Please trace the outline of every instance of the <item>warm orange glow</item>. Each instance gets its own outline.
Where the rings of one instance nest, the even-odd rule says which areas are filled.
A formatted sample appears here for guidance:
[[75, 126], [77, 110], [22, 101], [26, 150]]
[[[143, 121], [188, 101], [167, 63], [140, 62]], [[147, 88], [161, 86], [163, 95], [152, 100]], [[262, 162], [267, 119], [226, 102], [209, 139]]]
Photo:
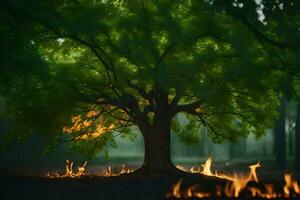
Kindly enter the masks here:
[[91, 118], [96, 116], [99, 115], [99, 111], [91, 110], [86, 114], [87, 119], [88, 118]]
[[193, 173], [199, 173], [208, 176], [214, 176], [223, 179], [232, 180], [235, 178], [226, 175], [217, 171], [214, 172], [216, 173], [212, 173], [211, 170], [212, 163], [212, 159], [210, 156], [206, 161], [205, 163], [200, 166], [193, 166], [189, 169], [186, 169], [184, 166], [180, 165], [176, 165], [176, 169], [177, 168], [183, 171]]
[[212, 159], [210, 157], [202, 166], [201, 164], [202, 170], [198, 167], [193, 167], [188, 170], [185, 167], [178, 165], [176, 167], [181, 170], [192, 173], [199, 173], [208, 176], [213, 176], [218, 178], [225, 179], [228, 181], [224, 188], [219, 185], [216, 186], [216, 191], [208, 193], [209, 192], [202, 192], [199, 185], [193, 185], [184, 190], [180, 187], [183, 180], [178, 181], [172, 188], [172, 192], [166, 196], [168, 197], [183, 198], [192, 198], [190, 197], [203, 198], [213, 196], [221, 197], [223, 193], [227, 197], [231, 198], [236, 197], [241, 197], [240, 195], [242, 191], [247, 190], [250, 192], [250, 197], [257, 197], [269, 199], [286, 197], [285, 198], [300, 196], [300, 187], [297, 181], [293, 179], [291, 174], [284, 174], [285, 185], [283, 187], [283, 193], [275, 190], [274, 184], [263, 184], [263, 189], [252, 186], [248, 186], [248, 183], [251, 181], [259, 182], [256, 171], [257, 168], [261, 167], [260, 162], [249, 166], [250, 170], [248, 174], [239, 174], [235, 173], [232, 175], [226, 175], [219, 172], [212, 173], [211, 170], [212, 163]]
[[249, 181], [253, 181], [258, 182], [257, 176], [256, 173], [256, 169], [261, 166], [259, 162], [257, 164], [249, 166], [250, 170], [250, 172], [247, 176], [243, 175], [239, 175], [235, 174], [233, 175], [235, 176], [231, 177], [231, 183], [232, 184], [228, 183], [225, 188], [225, 192], [226, 196], [231, 197], [239, 197], [239, 193], [245, 188]]
[[213, 174], [211, 172], [211, 167], [212, 159], [210, 156], [205, 163], [205, 164], [202, 165], [203, 169], [203, 171], [199, 172], [202, 174], [208, 176], [213, 176]]
[[108, 168], [101, 172], [100, 173], [100, 174], [98, 175], [107, 177], [112, 176], [118, 176], [122, 174], [125, 174], [133, 172], [134, 170], [127, 168], [126, 167], [123, 163], [122, 166], [120, 170], [116, 172], [113, 172], [113, 171], [109, 165]]
[[284, 191], [284, 193], [286, 197], [290, 197], [291, 192], [295, 192], [296, 194], [300, 195], [300, 188], [298, 182], [292, 179], [292, 175], [290, 173], [286, 173], [284, 176], [285, 182], [286, 183], [283, 189]]
[[99, 124], [95, 130], [95, 131], [81, 135], [81, 136], [76, 137], [76, 139], [80, 140], [84, 140], [97, 138], [99, 137], [110, 130], [113, 129], [114, 125], [112, 124], [108, 127], [104, 127], [103, 125]]
[[87, 161], [85, 161], [83, 165], [78, 167], [78, 168], [77, 172], [74, 172], [73, 169], [73, 161], [67, 160], [66, 159], [65, 173], [61, 175], [58, 173], [50, 174], [48, 171], [47, 177], [52, 178], [78, 178], [86, 175], [85, 172], [85, 168], [87, 164]]
[[[100, 111], [95, 108], [90, 108], [92, 109], [85, 114], [74, 116], [71, 117], [71, 126], [67, 126], [63, 127], [63, 132], [69, 135], [75, 133], [78, 135], [75, 139], [78, 140], [83, 140], [94, 139], [100, 137], [104, 134], [109, 132], [113, 132], [115, 128], [115, 124], [109, 123], [108, 124], [106, 119], [100, 115]], [[124, 118], [126, 118], [126, 112], [123, 117]], [[110, 109], [112, 108], [108, 108], [106, 109]]]
[[[74, 172], [73, 167], [73, 161], [67, 160], [66, 159], [65, 172], [64, 174], [54, 173], [52, 173], [52, 174], [48, 172], [47, 175], [47, 177], [52, 178], [81, 178], [79, 177], [87, 176], [86, 171], [86, 166], [88, 162], [86, 161], [84, 162], [82, 166], [80, 166], [77, 168], [77, 172]], [[114, 173], [112, 169], [109, 165], [107, 169], [105, 169], [96, 175], [100, 176], [104, 176], [106, 177], [113, 176], [118, 176], [122, 174], [125, 174], [133, 172], [135, 170], [126, 167], [123, 163], [119, 171], [115, 172]]]
[[167, 196], [167, 197], [171, 197], [180, 198], [181, 196], [180, 189], [182, 181], [182, 179], [180, 180], [176, 183], [175, 183], [173, 187], [172, 194], [168, 195]]

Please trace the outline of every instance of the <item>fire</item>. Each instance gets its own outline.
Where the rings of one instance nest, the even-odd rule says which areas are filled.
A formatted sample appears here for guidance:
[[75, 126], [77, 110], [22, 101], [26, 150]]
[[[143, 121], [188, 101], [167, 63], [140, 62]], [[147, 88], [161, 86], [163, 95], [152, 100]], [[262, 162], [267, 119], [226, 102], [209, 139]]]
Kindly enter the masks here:
[[272, 198], [279, 198], [283, 197], [287, 198], [291, 197], [300, 196], [300, 187], [297, 181], [293, 179], [291, 174], [288, 173], [284, 175], [285, 184], [282, 189], [283, 193], [275, 190], [274, 184], [264, 184], [262, 189], [252, 186], [248, 186], [249, 182], [253, 181], [257, 183], [259, 182], [256, 172], [257, 168], [261, 167], [260, 162], [249, 166], [249, 174], [240, 174], [226, 175], [216, 171], [213, 174], [211, 170], [212, 160], [210, 156], [205, 164], [201, 165], [202, 169], [193, 166], [189, 170], [182, 166], [178, 165], [176, 167], [181, 170], [192, 173], [196, 173], [208, 176], [213, 176], [218, 178], [228, 180], [227, 184], [223, 188], [217, 184], [215, 193], [211, 192], [206, 192], [200, 191], [200, 185], [193, 185], [184, 190], [180, 187], [183, 181], [182, 179], [173, 185], [171, 194], [167, 194], [167, 197], [184, 198], [205, 198], [213, 196], [221, 197], [223, 193], [226, 197], [241, 197], [242, 190], [245, 194], [249, 193], [250, 197], [255, 197], [271, 199]]
[[[177, 168], [183, 171], [193, 173], [197, 173], [202, 174], [208, 176], [214, 176], [222, 179], [233, 180], [234, 178], [221, 173], [217, 171], [216, 170], [213, 174], [211, 171], [212, 162], [212, 158], [210, 156], [206, 161], [205, 163], [198, 167], [192, 166], [190, 169], [186, 169], [184, 166], [180, 165], [176, 165], [176, 169]], [[202, 167], [202, 171], [201, 169]]]
[[85, 172], [85, 168], [87, 164], [87, 161], [85, 161], [83, 165], [78, 167], [77, 172], [74, 172], [73, 169], [73, 161], [67, 160], [66, 159], [65, 173], [61, 175], [58, 173], [51, 174], [48, 172], [47, 176], [50, 178], [78, 178], [86, 175]]
[[[77, 167], [77, 172], [74, 172], [73, 167], [73, 161], [67, 160], [66, 159], [65, 172], [64, 174], [55, 173], [51, 174], [48, 171], [47, 176], [47, 177], [52, 178], [79, 178], [85, 176], [87, 176], [86, 169], [87, 161], [84, 162], [82, 166]], [[99, 173], [98, 172], [98, 176], [103, 176], [107, 177], [112, 176], [118, 176], [122, 174], [125, 174], [133, 172], [135, 170], [126, 167], [123, 163], [119, 171], [115, 172], [114, 173], [110, 165], [107, 169], [105, 169]]]
[[182, 179], [180, 180], [176, 183], [174, 184], [173, 189], [171, 194], [167, 195], [167, 197], [172, 197], [179, 198], [181, 197], [180, 186], [181, 188]]
[[109, 177], [110, 176], [118, 176], [122, 174], [127, 174], [133, 172], [134, 170], [127, 168], [126, 167], [124, 164], [122, 164], [121, 169], [117, 172], [113, 172], [113, 169], [112, 171], [111, 166], [108, 166], [108, 168], [101, 172], [100, 175], [101, 176]]
[[203, 169], [203, 171], [199, 172], [202, 174], [208, 176], [213, 176], [213, 174], [211, 172], [211, 167], [212, 159], [210, 156], [205, 163], [205, 164], [202, 165]]
[[201, 198], [209, 197], [210, 195], [210, 193], [201, 192], [197, 191], [199, 185], [194, 185], [190, 187], [186, 190], [186, 192], [181, 193], [181, 185], [183, 180], [181, 179], [173, 185], [173, 188], [172, 193], [167, 195], [167, 197], [184, 198], [196, 197]]
[[285, 196], [289, 197], [291, 193], [291, 191], [295, 192], [296, 194], [300, 195], [300, 187], [297, 181], [296, 181], [292, 179], [292, 175], [288, 173], [284, 175], [284, 178], [286, 183], [283, 189], [284, 191]]

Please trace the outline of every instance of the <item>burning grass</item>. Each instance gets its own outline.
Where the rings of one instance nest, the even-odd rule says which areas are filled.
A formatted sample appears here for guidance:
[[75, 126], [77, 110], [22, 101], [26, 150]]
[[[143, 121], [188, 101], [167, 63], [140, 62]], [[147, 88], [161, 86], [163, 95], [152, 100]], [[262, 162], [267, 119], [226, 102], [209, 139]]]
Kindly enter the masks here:
[[[282, 183], [277, 182], [275, 183], [267, 183], [263, 181], [260, 181], [257, 175], [256, 170], [261, 167], [260, 162], [249, 166], [249, 170], [248, 173], [232, 173], [232, 174], [215, 171], [213, 172], [211, 167], [212, 165], [212, 158], [208, 158], [206, 162], [199, 166], [194, 166], [188, 169], [182, 166], [177, 166], [177, 168], [186, 172], [203, 175], [205, 177], [214, 177], [218, 180], [223, 180], [220, 182], [217, 181], [210, 189], [205, 188], [205, 185], [194, 184], [186, 185], [184, 179], [179, 179], [173, 186], [171, 191], [165, 196], [168, 198], [254, 198], [265, 198], [269, 199], [276, 198], [283, 198], [300, 197], [300, 187], [297, 181], [293, 178], [291, 173], [285, 173], [284, 178]], [[70, 178], [93, 177], [97, 176], [106, 177], [118, 176], [122, 174], [127, 174], [135, 171], [129, 168], [128, 168], [123, 164], [118, 170], [114, 169], [110, 166], [95, 174], [88, 173], [86, 169], [88, 162], [86, 161], [79, 166], [75, 168], [73, 162], [69, 160], [66, 160], [65, 171], [64, 173], [48, 173], [46, 177], [53, 178]]]
[[75, 172], [73, 169], [73, 161], [67, 160], [66, 159], [65, 172], [62, 174], [60, 174], [56, 172], [54, 173], [49, 173], [48, 171], [47, 176], [49, 178], [77, 178], [91, 176], [102, 176], [107, 177], [114, 176], [118, 176], [122, 174], [125, 174], [133, 172], [135, 170], [127, 168], [124, 164], [121, 167], [119, 171], [113, 171], [111, 166], [109, 166], [103, 170], [96, 174], [90, 174], [86, 172], [86, 167], [88, 162], [86, 160], [81, 166], [77, 167], [77, 171]]
[[255, 197], [271, 199], [274, 198], [281, 198], [300, 197], [300, 187], [297, 181], [293, 179], [292, 174], [288, 173], [284, 174], [284, 180], [285, 182], [282, 187], [269, 183], [261, 184], [257, 176], [256, 171], [257, 168], [261, 167], [260, 162], [249, 166], [249, 170], [248, 174], [239, 174], [235, 173], [230, 175], [221, 173], [216, 171], [212, 174], [211, 170], [212, 158], [209, 158], [204, 164], [198, 167], [193, 166], [189, 169], [187, 169], [182, 166], [177, 166], [178, 169], [188, 172], [202, 174], [202, 175], [215, 177], [221, 179], [225, 179], [227, 182], [225, 186], [217, 185], [214, 191], [201, 191], [200, 185], [192, 185], [183, 190], [182, 185], [182, 178], [174, 184], [170, 193], [166, 195], [169, 198], [190, 198], [225, 197], [231, 198], [234, 197]]

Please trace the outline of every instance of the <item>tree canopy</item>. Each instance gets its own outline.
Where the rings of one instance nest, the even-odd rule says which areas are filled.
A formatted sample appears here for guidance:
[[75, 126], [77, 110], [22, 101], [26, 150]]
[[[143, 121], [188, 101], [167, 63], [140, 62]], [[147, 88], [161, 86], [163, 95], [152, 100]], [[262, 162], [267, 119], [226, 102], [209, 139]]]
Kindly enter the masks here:
[[[225, 139], [234, 140], [238, 137], [252, 133], [261, 136], [267, 128], [272, 127], [277, 114], [279, 100], [278, 87], [287, 87], [286, 93], [299, 84], [290, 78], [297, 70], [299, 59], [299, 18], [297, 0], [291, 4], [284, 4], [283, 10], [280, 1], [274, 9], [270, 3], [259, 4], [247, 1], [241, 1], [230, 4], [225, 1], [177, 1], [163, 0], [145, 1], [141, 0], [119, 1], [82, 0], [72, 1], [7, 1], [1, 1], [1, 51], [1, 73], [0, 77], [1, 93], [5, 98], [7, 114], [14, 120], [11, 136], [22, 139], [30, 134], [37, 132], [49, 138], [52, 147], [62, 142], [70, 142], [71, 146], [87, 154], [92, 154], [110, 144], [115, 146], [114, 137], [119, 134], [132, 137], [133, 128], [138, 128], [142, 132], [165, 123], [161, 118], [170, 120], [172, 130], [186, 142], [193, 143], [198, 136], [194, 134], [200, 126], [206, 127], [212, 139], [217, 143]], [[182, 127], [178, 121], [178, 113], [184, 113], [190, 122]], [[258, 18], [257, 9], [264, 4], [264, 20]], [[159, 113], [166, 108], [167, 114]]]

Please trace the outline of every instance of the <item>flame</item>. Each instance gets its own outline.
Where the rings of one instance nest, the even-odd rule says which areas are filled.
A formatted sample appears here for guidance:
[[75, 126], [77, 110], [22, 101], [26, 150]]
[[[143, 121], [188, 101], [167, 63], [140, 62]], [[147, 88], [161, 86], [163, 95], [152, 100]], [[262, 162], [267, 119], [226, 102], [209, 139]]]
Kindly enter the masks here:
[[231, 198], [235, 197], [240, 197], [240, 193], [245, 190], [248, 190], [250, 193], [250, 197], [257, 197], [269, 199], [285, 197], [286, 198], [300, 196], [300, 187], [297, 181], [293, 179], [291, 173], [286, 173], [284, 176], [285, 184], [283, 187], [283, 194], [276, 191], [273, 184], [263, 184], [263, 191], [259, 188], [247, 185], [251, 181], [259, 182], [256, 171], [257, 168], [261, 167], [260, 162], [249, 166], [249, 174], [239, 174], [235, 173], [232, 175], [226, 175], [222, 173], [215, 171], [213, 174], [211, 170], [212, 163], [212, 159], [210, 156], [202, 166], [201, 164], [202, 170], [198, 167], [193, 166], [189, 170], [182, 166], [178, 164], [176, 167], [181, 170], [192, 173], [196, 173], [208, 176], [213, 176], [219, 178], [224, 179], [228, 181], [224, 188], [217, 184], [215, 193], [211, 193], [203, 192], [199, 191], [199, 185], [193, 185], [184, 190], [181, 189], [182, 179], [173, 186], [172, 191], [167, 197], [184, 198], [194, 198], [192, 197], [203, 198], [214, 196], [221, 197], [223, 193], [227, 197]]
[[[52, 174], [48, 172], [47, 175], [47, 177], [52, 178], [79, 178], [85, 176], [87, 176], [86, 171], [86, 166], [88, 163], [89, 162], [85, 161], [82, 166], [77, 167], [77, 172], [74, 172], [73, 169], [73, 161], [67, 160], [66, 159], [65, 172], [64, 174], [60, 174], [56, 172]], [[123, 163], [119, 171], [115, 172], [114, 173], [110, 165], [107, 169], [105, 169], [98, 174], [98, 176], [103, 176], [107, 177], [112, 176], [118, 176], [122, 174], [127, 174], [132, 172], [135, 170], [126, 167]]]
[[203, 171], [199, 172], [202, 174], [208, 176], [213, 176], [213, 174], [211, 172], [211, 167], [212, 159], [210, 156], [205, 163], [205, 164], [202, 165], [203, 169]]
[[233, 175], [235, 176], [231, 179], [232, 183], [228, 183], [225, 188], [225, 192], [226, 196], [231, 197], [239, 197], [239, 193], [245, 188], [248, 183], [249, 182], [253, 180], [256, 182], [258, 182], [257, 174], [256, 173], [256, 169], [261, 166], [259, 161], [258, 163], [249, 166], [250, 170], [248, 176], [241, 175], [239, 176], [236, 174]]
[[298, 182], [292, 179], [292, 175], [290, 173], [286, 173], [284, 176], [285, 183], [286, 183], [283, 189], [284, 193], [286, 197], [290, 197], [290, 195], [292, 191], [299, 195], [300, 193], [300, 188]]
[[[214, 172], [216, 173], [212, 173], [211, 170], [212, 163], [212, 159], [210, 156], [206, 161], [205, 163], [200, 166], [192, 166], [190, 169], [186, 169], [184, 166], [180, 165], [176, 165], [176, 169], [177, 168], [183, 171], [193, 173], [197, 173], [202, 174], [208, 176], [214, 176], [218, 178], [230, 180], [230, 181], [234, 180], [234, 177], [230, 177], [230, 176], [224, 174], [217, 171]], [[202, 171], [201, 169], [202, 167]]]
[[167, 194], [167, 197], [170, 197], [181, 198], [180, 188], [182, 183], [182, 179], [181, 179], [173, 185], [172, 193], [171, 194]]
[[181, 179], [173, 185], [173, 188], [171, 193], [166, 195], [166, 197], [171, 198], [169, 197], [182, 198], [189, 198], [193, 197], [204, 198], [211, 196], [211, 194], [206, 192], [202, 192], [198, 191], [199, 187], [199, 185], [193, 185], [189, 187], [186, 191], [187, 192], [181, 193], [181, 185], [183, 180]]
[[127, 167], [123, 164], [122, 163], [121, 169], [117, 172], [113, 172], [112, 168], [110, 167], [112, 166], [108, 166], [108, 168], [101, 172], [100, 171], [100, 176], [106, 176], [104, 177], [114, 176], [118, 176], [122, 174], [126, 174], [130, 173], [134, 171], [133, 169], [125, 168]]
[[194, 185], [190, 186], [187, 190], [187, 194], [186, 197], [191, 198], [191, 197], [204, 198], [209, 197], [211, 194], [210, 193], [197, 191], [198, 188], [199, 190], [199, 185]]
[[77, 172], [73, 172], [73, 161], [67, 160], [66, 160], [65, 171], [65, 173], [61, 175], [58, 173], [50, 174], [48, 171], [47, 176], [47, 177], [52, 178], [78, 178], [86, 175], [85, 172], [85, 168], [88, 162], [86, 160], [82, 166], [79, 166]]

